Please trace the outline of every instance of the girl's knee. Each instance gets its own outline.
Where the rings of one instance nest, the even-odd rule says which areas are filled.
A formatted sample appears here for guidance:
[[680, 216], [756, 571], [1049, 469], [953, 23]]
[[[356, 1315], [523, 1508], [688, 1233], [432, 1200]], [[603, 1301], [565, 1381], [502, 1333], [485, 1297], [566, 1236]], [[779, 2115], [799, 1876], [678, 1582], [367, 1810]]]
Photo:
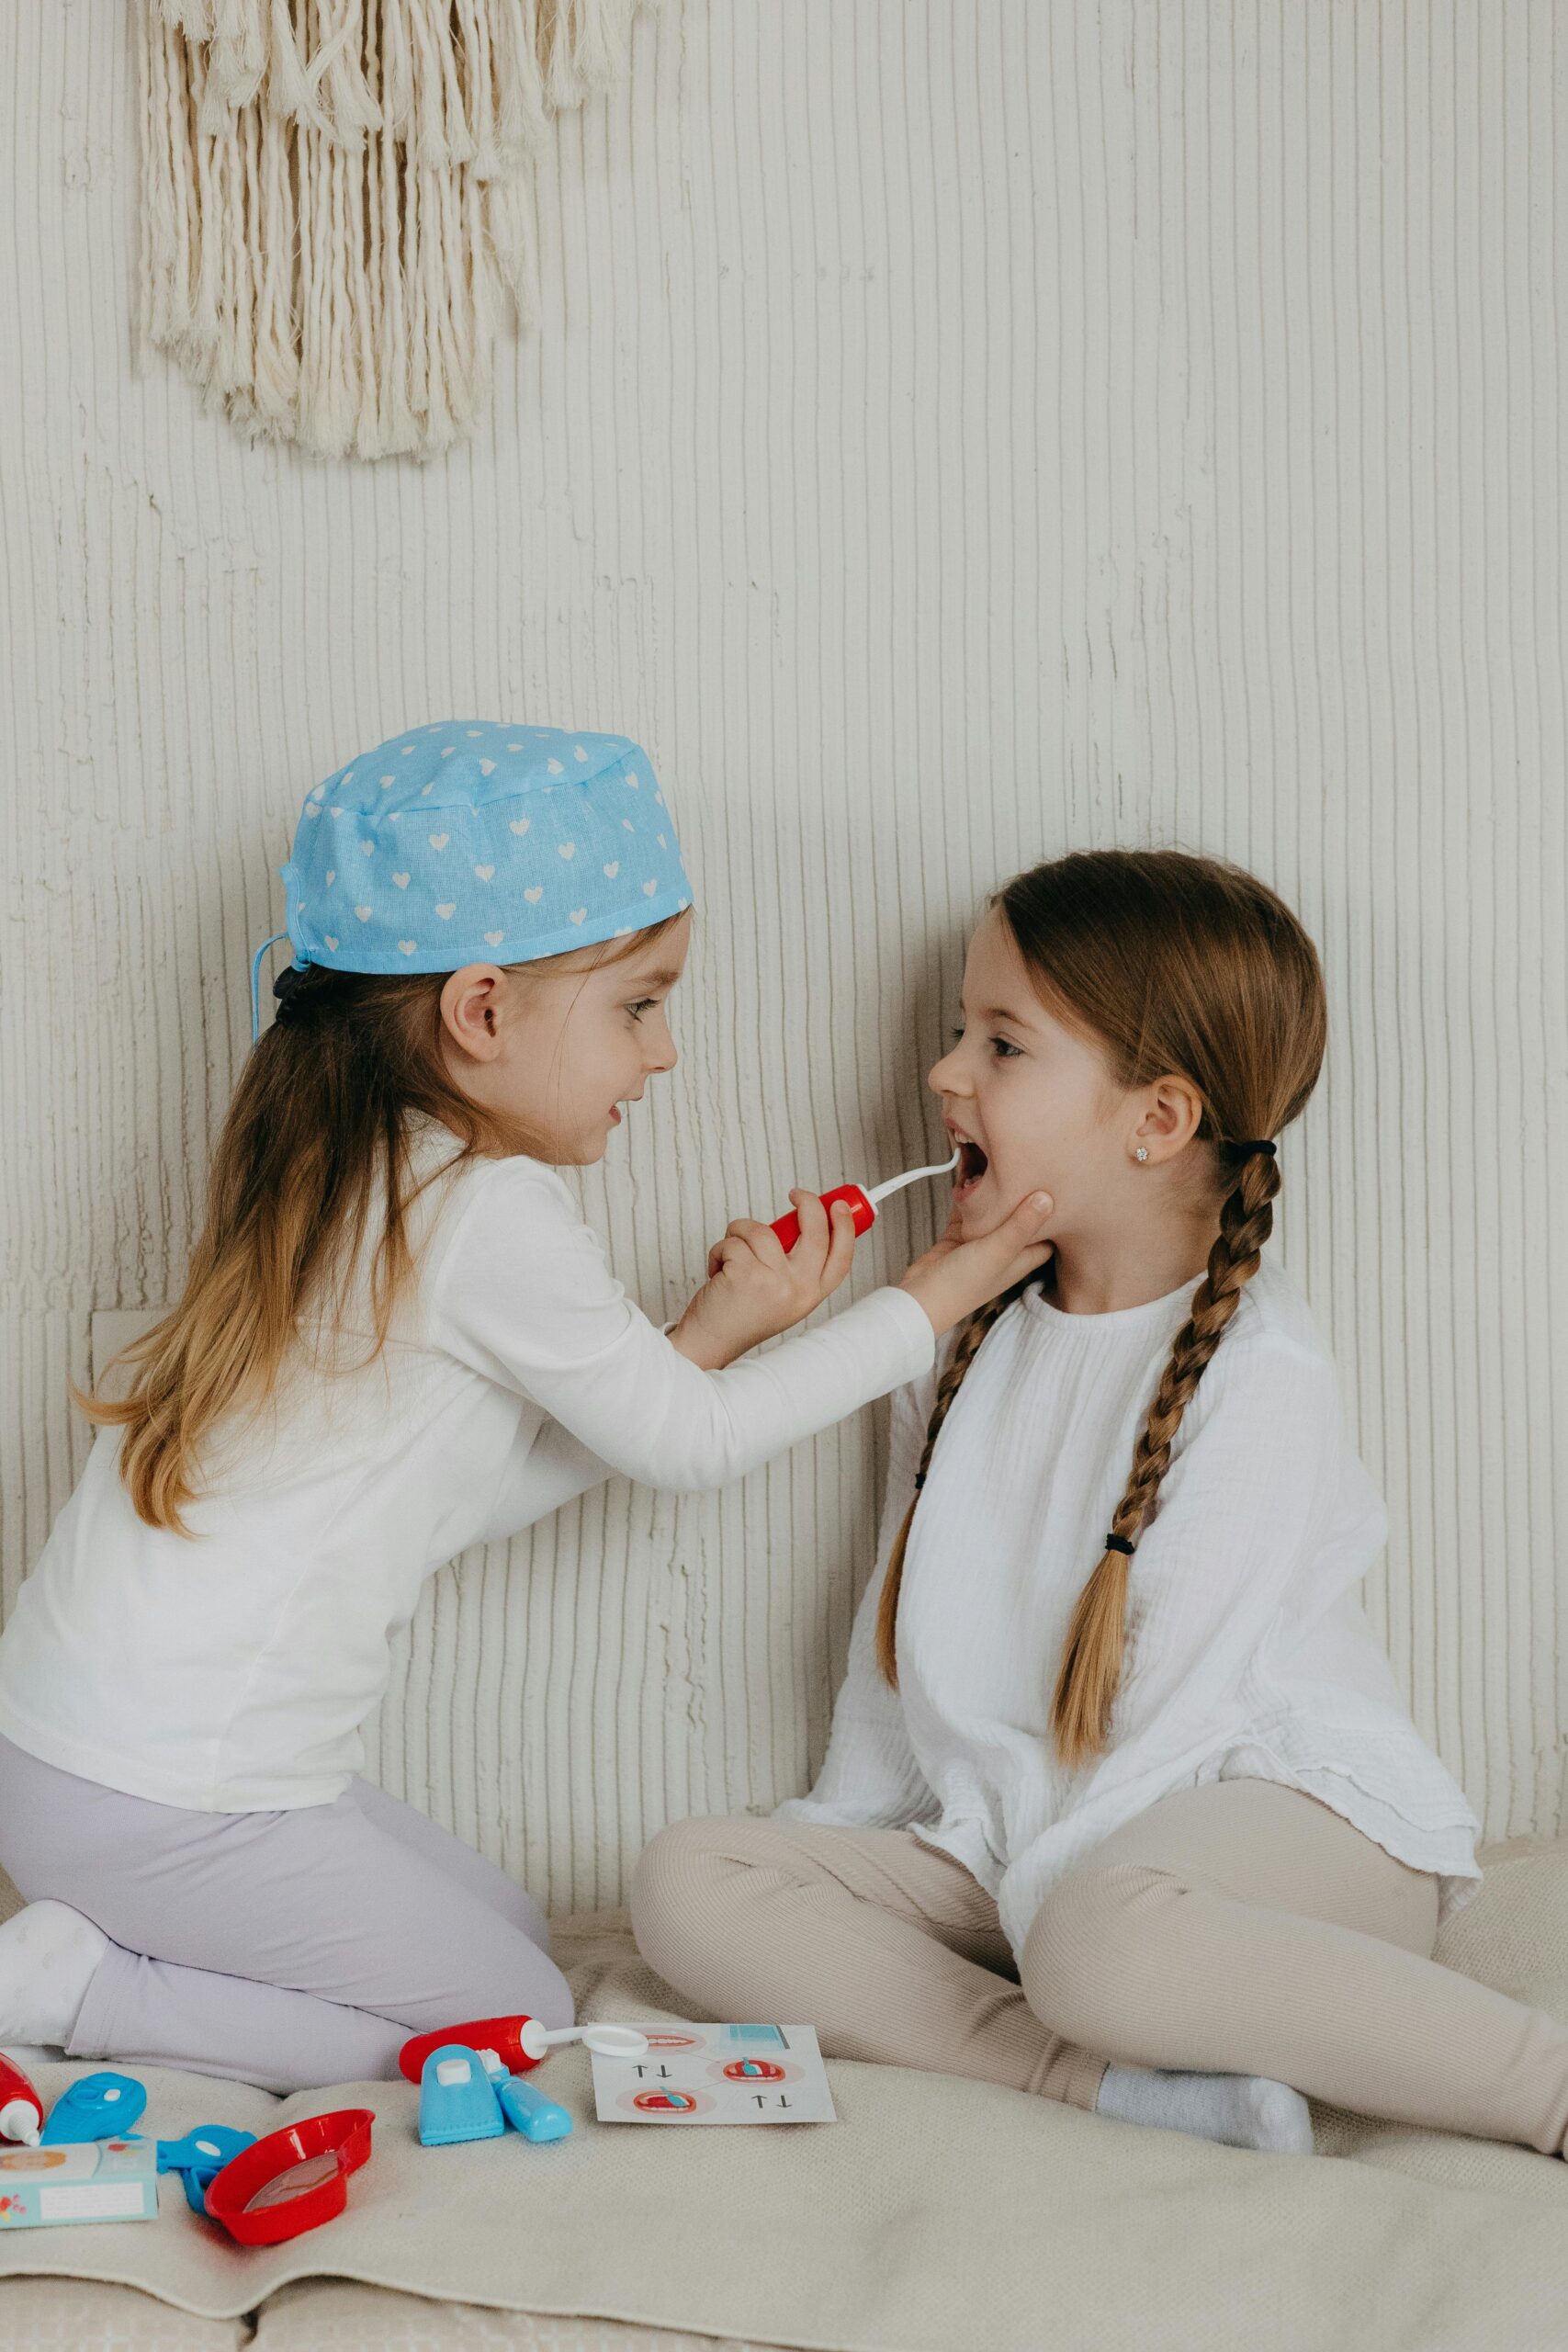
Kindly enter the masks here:
[[716, 1822], [699, 1817], [675, 1822], [658, 1833], [644, 1850], [633, 1871], [628, 1897], [634, 1933], [639, 1949], [649, 1958], [655, 1958], [655, 1947], [662, 1947], [671, 1930], [689, 1920], [705, 1890]]
[[1048, 2027], [1080, 2047], [1111, 2059], [1129, 2058], [1143, 2045], [1140, 2029], [1157, 1986], [1155, 1925], [1166, 1905], [1180, 1894], [1179, 1883], [1167, 1873], [1138, 1866], [1113, 1866], [1073, 1874], [1058, 1883], [1043, 1903], [1026, 1940], [1020, 1977], [1031, 2007]]
[[745, 1870], [744, 1844], [749, 1833], [766, 1832], [767, 1823], [718, 1816], [689, 1818], [671, 1825], [653, 1838], [635, 1867], [628, 1897], [633, 1928], [638, 1949], [662, 1976], [679, 1984], [691, 1957], [711, 1948], [716, 1915], [724, 1901], [724, 1886]]
[[553, 2031], [575, 2023], [574, 1996], [567, 1979], [545, 1950], [523, 1936], [503, 1932], [488, 1940], [492, 1948], [470, 1953], [462, 1973], [460, 1990], [454, 1990], [452, 2018], [474, 2018], [525, 2014]]

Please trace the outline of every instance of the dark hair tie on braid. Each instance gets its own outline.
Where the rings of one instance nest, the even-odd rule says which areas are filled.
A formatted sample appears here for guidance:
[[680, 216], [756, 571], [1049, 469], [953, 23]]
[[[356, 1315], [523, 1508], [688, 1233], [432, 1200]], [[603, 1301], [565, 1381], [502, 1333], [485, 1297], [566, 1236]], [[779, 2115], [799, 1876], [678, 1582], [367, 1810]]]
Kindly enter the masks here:
[[1269, 1139], [1227, 1142], [1223, 1148], [1226, 1153], [1239, 1159], [1243, 1159], [1260, 1154], [1272, 1158], [1277, 1157], [1278, 1144]]

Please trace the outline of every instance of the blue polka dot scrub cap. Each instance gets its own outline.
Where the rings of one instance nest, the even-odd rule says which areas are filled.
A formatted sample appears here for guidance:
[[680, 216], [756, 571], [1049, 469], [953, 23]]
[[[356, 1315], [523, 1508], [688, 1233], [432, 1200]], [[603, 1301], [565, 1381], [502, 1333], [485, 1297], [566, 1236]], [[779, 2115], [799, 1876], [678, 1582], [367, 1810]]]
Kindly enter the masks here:
[[[448, 972], [475, 960], [509, 964], [549, 956], [647, 928], [685, 910], [692, 897], [670, 814], [646, 752], [624, 736], [463, 719], [422, 727], [393, 738], [318, 785], [305, 799], [285, 878], [288, 933], [296, 964], [359, 973]], [[253, 1035], [259, 1029], [259, 973], [264, 946], [253, 963]]]

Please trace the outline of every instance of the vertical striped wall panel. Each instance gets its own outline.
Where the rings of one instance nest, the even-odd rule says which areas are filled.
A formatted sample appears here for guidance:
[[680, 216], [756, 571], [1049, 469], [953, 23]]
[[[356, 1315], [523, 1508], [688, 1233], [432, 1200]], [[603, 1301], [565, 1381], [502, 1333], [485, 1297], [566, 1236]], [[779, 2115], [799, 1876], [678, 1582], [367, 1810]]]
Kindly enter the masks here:
[[[1568, 1377], [1563, 435], [1568, 32], [1554, 0], [671, 0], [639, 28], [631, 82], [560, 131], [541, 187], [544, 331], [502, 351], [494, 410], [472, 445], [439, 465], [357, 469], [246, 445], [131, 337], [136, 76], [118, 10], [13, 10], [4, 31], [4, 146], [16, 186], [0, 256], [4, 700], [0, 1537], [8, 1600], [83, 1460], [64, 1384], [85, 1372], [91, 1314], [171, 1297], [198, 1216], [208, 1145], [246, 1044], [246, 949], [276, 922], [288, 819], [306, 784], [390, 729], [448, 712], [536, 713], [640, 735], [669, 780], [702, 900], [675, 1078], [654, 1092], [585, 1190], [616, 1261], [653, 1312], [674, 1310], [728, 1215], [778, 1206], [790, 1182], [889, 1172], [933, 1139], [921, 1089], [982, 894], [1014, 865], [1067, 843], [1181, 841], [1249, 862], [1298, 903], [1324, 946], [1335, 1012], [1327, 1081], [1287, 1155], [1283, 1247], [1337, 1343], [1359, 1439], [1393, 1506], [1393, 1543], [1370, 1598], [1416, 1715], [1497, 1833], [1558, 1826], [1564, 1793]], [[375, 1731], [376, 1768], [562, 1906], [612, 1903], [645, 1836], [684, 1811], [768, 1806], [813, 1770], [871, 1544], [881, 1429], [869, 1415], [715, 1498], [674, 1498], [617, 1485], [434, 1582]], [[930, 1231], [925, 1195], [890, 1213], [858, 1282]]]

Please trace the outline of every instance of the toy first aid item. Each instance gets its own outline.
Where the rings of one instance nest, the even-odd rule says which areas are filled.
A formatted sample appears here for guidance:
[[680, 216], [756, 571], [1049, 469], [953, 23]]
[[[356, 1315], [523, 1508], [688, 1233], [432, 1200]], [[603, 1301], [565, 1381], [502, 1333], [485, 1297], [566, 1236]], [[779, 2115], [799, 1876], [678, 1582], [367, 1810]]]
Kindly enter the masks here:
[[206, 2190], [219, 2172], [239, 2154], [255, 2143], [256, 2135], [224, 2124], [197, 2127], [178, 2140], [156, 2143], [157, 2171], [175, 2174], [182, 2179], [186, 2199], [192, 2211], [206, 2215]]
[[658, 2023], [644, 2026], [649, 2050], [641, 2059], [592, 2057], [597, 2120], [680, 2127], [717, 2124], [829, 2122], [838, 2120], [816, 2033], [809, 2025]]
[[605, 2054], [637, 2056], [647, 2048], [645, 2038], [634, 2029], [615, 2024], [594, 2024], [551, 2030], [525, 2014], [469, 2021], [409, 2039], [400, 2052], [400, 2069], [408, 2081], [422, 2084], [425, 2064], [434, 2052], [453, 2043], [495, 2053], [507, 2072], [513, 2075], [529, 2071], [555, 2048], [579, 2041]]
[[494, 2087], [478, 2052], [463, 2044], [449, 2043], [434, 2050], [424, 2063], [421, 2086], [419, 2137], [425, 2146], [444, 2145], [502, 2136], [506, 2123]]
[[77, 2078], [55, 2104], [40, 2134], [42, 2146], [75, 2144], [119, 2137], [130, 2133], [147, 2107], [146, 2088], [132, 2076], [104, 2070]]
[[495, 2052], [487, 2050], [478, 2052], [505, 2120], [533, 2144], [545, 2144], [570, 2135], [573, 2120], [568, 2111], [530, 2083], [508, 2074]]
[[262, 2138], [232, 2158], [212, 2180], [206, 2192], [206, 2212], [243, 2245], [271, 2245], [289, 2240], [334, 2218], [347, 2206], [347, 2177], [366, 2163], [371, 2152], [373, 2111], [349, 2109], [303, 2120]]
[[[949, 1172], [957, 1165], [959, 1155], [956, 1149], [949, 1161], [911, 1170], [868, 1191], [854, 1183], [844, 1184], [818, 1197], [829, 1211], [837, 1203], [847, 1202], [852, 1209], [855, 1235], [863, 1235], [875, 1220], [877, 1204], [888, 1196], [922, 1179]], [[773, 1222], [772, 1227], [786, 1253], [793, 1250], [800, 1232], [798, 1216], [793, 1211]]]
[[156, 2219], [158, 2211], [155, 2150], [150, 2140], [115, 2140], [31, 2147], [0, 2145], [0, 2235], [8, 2228]]
[[31, 2147], [39, 2144], [44, 2111], [41, 2098], [21, 2068], [0, 2052], [0, 2143], [17, 2143]]

